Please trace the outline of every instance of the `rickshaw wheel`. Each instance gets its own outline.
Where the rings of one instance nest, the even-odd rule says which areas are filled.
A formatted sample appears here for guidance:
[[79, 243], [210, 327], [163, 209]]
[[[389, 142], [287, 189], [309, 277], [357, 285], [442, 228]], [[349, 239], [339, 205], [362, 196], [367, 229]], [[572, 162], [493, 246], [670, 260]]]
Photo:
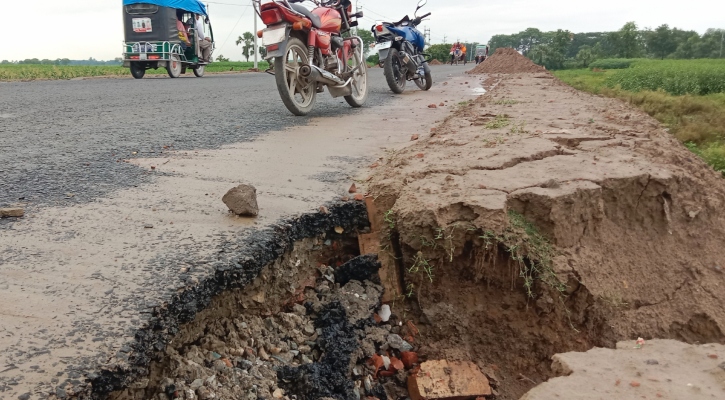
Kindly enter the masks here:
[[201, 65], [193, 69], [194, 74], [196, 77], [200, 77], [200, 78], [204, 76], [205, 66], [203, 65]]
[[140, 63], [136, 62], [132, 62], [130, 65], [130, 69], [132, 76], [136, 79], [141, 79], [144, 77], [145, 73], [145, 67]]
[[168, 75], [172, 78], [178, 78], [181, 74], [182, 67], [182, 63], [177, 55], [172, 54], [168, 63], [167, 68]]

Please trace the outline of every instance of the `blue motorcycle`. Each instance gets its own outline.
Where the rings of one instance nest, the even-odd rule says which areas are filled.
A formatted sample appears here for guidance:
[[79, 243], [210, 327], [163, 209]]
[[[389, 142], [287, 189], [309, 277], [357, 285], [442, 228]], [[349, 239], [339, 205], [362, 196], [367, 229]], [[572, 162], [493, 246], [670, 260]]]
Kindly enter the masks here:
[[416, 9], [413, 21], [407, 15], [400, 21], [395, 23], [379, 22], [372, 28], [376, 41], [375, 49], [378, 53], [380, 62], [383, 67], [387, 83], [393, 92], [399, 94], [403, 92], [407, 81], [412, 80], [421, 90], [429, 90], [433, 84], [429, 64], [429, 56], [423, 53], [425, 45], [425, 36], [416, 28], [424, 19], [432, 14], [430, 13], [417, 18], [417, 11], [426, 4], [428, 0], [420, 0]]

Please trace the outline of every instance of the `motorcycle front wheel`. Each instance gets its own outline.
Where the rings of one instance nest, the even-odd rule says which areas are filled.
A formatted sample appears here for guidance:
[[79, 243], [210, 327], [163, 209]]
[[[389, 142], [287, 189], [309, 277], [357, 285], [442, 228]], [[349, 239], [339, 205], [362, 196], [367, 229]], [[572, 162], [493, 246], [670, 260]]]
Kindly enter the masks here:
[[368, 96], [367, 73], [367, 65], [362, 53], [363, 49], [362, 44], [358, 44], [348, 67], [352, 70], [356, 70], [353, 74], [351, 83], [352, 87], [352, 94], [344, 97], [347, 103], [354, 108], [362, 107], [366, 101]]
[[289, 111], [298, 116], [303, 116], [308, 114], [312, 109], [314, 105], [316, 97], [316, 87], [315, 83], [301, 77], [299, 70], [301, 66], [310, 64], [307, 48], [301, 40], [297, 38], [290, 38], [287, 43], [284, 56], [276, 57], [274, 62], [274, 66], [276, 85], [282, 101]]
[[395, 94], [402, 94], [405, 88], [407, 79], [405, 71], [403, 71], [403, 62], [396, 48], [391, 48], [387, 59], [384, 65], [384, 74], [387, 82], [390, 88]]
[[426, 71], [424, 75], [414, 81], [417, 86], [422, 90], [426, 91], [429, 90], [432, 86], [433, 81], [432, 78], [430, 71]]

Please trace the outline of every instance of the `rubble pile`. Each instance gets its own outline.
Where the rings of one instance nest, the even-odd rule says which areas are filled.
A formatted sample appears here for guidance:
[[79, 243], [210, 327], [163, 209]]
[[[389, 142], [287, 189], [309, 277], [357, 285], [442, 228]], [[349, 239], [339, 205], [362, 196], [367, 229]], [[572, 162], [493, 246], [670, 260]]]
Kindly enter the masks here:
[[470, 74], [503, 74], [526, 73], [534, 73], [547, 71], [544, 67], [537, 65], [529, 59], [522, 55], [512, 48], [498, 48], [493, 55], [489, 57], [483, 62], [477, 65], [475, 68], [467, 72]]

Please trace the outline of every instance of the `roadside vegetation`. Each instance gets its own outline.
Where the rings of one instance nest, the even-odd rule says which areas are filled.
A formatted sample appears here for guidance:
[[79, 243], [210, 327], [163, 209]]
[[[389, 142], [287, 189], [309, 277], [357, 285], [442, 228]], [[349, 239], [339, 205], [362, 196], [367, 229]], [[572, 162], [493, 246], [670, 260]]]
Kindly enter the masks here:
[[604, 70], [599, 68], [552, 71], [558, 78], [577, 89], [622, 100], [640, 108], [665, 125], [673, 135], [694, 153], [701, 157], [716, 170], [725, 174], [725, 62], [716, 60], [633, 60], [628, 68]]
[[[18, 81], [71, 79], [82, 77], [113, 76], [130, 76], [130, 70], [119, 65], [59, 65], [37, 64], [24, 64], [4, 63], [0, 65], [0, 81]], [[207, 66], [206, 72], [244, 71], [253, 68], [253, 62], [216, 62]], [[166, 70], [162, 68], [155, 70], [148, 70], [146, 74], [166, 74]], [[264, 69], [268, 68], [267, 62], [259, 62], [259, 68]], [[188, 75], [192, 71], [187, 71]]]

